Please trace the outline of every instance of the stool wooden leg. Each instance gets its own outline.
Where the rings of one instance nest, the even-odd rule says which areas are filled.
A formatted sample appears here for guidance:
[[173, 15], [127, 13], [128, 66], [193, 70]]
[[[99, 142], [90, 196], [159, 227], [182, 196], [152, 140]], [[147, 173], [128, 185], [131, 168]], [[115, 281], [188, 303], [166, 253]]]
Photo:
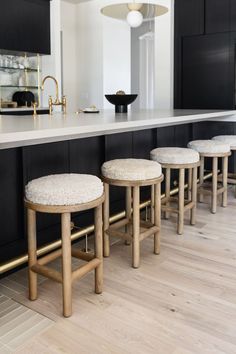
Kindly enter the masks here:
[[183, 231], [184, 223], [184, 193], [185, 175], [185, 171], [182, 167], [179, 171], [179, 187], [178, 206], [178, 229], [177, 231], [179, 235], [182, 235]]
[[151, 220], [150, 220], [152, 224], [154, 224], [155, 214], [154, 216], [155, 212], [154, 213], [155, 205], [155, 187], [153, 184], [151, 187]]
[[192, 198], [192, 191], [193, 175], [193, 169], [191, 168], [189, 169], [188, 170], [188, 200], [190, 201]]
[[227, 184], [228, 176], [228, 155], [227, 157], [223, 157], [222, 166], [223, 182], [223, 186], [225, 190], [224, 189], [222, 200], [222, 206], [225, 207], [227, 206], [227, 190], [228, 182]]
[[213, 157], [213, 165], [212, 174], [213, 172], [212, 181], [212, 200], [211, 211], [212, 213], [216, 213], [217, 205], [217, 190], [218, 172], [218, 159], [217, 157]]
[[197, 198], [197, 167], [194, 167], [192, 173], [192, 184], [191, 199], [194, 204], [194, 206], [191, 210], [191, 222], [190, 220], [191, 225], [195, 225], [196, 221], [196, 216]]
[[71, 316], [72, 312], [72, 280], [71, 257], [71, 217], [70, 213], [63, 213], [61, 216], [62, 241], [62, 274], [63, 284], [62, 282], [63, 290], [63, 316], [67, 317]]
[[[155, 226], [159, 226], [157, 227], [161, 228], [161, 185], [159, 182], [156, 186], [155, 184], [155, 210], [154, 208], [155, 214]], [[160, 254], [160, 229], [158, 232], [154, 234], [154, 253], [156, 254]]]
[[36, 228], [36, 214], [35, 210], [27, 209], [27, 218], [28, 240], [28, 263], [29, 271], [28, 269], [29, 279], [29, 299], [33, 301], [37, 299], [37, 274], [31, 270], [32, 266], [37, 263], [37, 253]]
[[109, 257], [110, 253], [110, 245], [109, 236], [106, 232], [106, 231], [109, 227], [109, 185], [106, 183], [104, 183], [105, 201], [104, 200], [103, 211], [103, 253], [104, 257]]
[[[132, 191], [131, 187], [126, 187], [126, 218], [128, 218], [131, 222], [132, 212]], [[132, 228], [130, 224], [126, 226], [126, 232], [130, 234], [131, 234], [132, 230]], [[125, 243], [126, 245], [130, 245], [131, 243], [130, 241], [126, 240]]]
[[[171, 176], [171, 172], [170, 168], [166, 168], [165, 175], [165, 194], [166, 198], [169, 198], [170, 196], [170, 190]], [[165, 219], [169, 219], [169, 212], [166, 211], [165, 214]], [[166, 206], [169, 207], [169, 203], [167, 201]]]
[[139, 208], [140, 198], [140, 188], [139, 186], [135, 186], [134, 188], [133, 186], [133, 234], [132, 253], [132, 264], [134, 268], [138, 268], [140, 264], [140, 242], [139, 238], [140, 234], [140, 212]]
[[103, 245], [102, 224], [102, 205], [101, 205], [96, 208], [95, 209], [95, 257], [100, 259], [101, 263], [100, 264], [95, 270], [95, 292], [98, 294], [102, 293], [103, 287]]
[[[201, 157], [200, 160], [199, 180], [199, 186], [202, 186], [204, 182], [204, 157]], [[203, 201], [203, 194], [200, 193], [199, 196], [199, 202], [202, 203]]]

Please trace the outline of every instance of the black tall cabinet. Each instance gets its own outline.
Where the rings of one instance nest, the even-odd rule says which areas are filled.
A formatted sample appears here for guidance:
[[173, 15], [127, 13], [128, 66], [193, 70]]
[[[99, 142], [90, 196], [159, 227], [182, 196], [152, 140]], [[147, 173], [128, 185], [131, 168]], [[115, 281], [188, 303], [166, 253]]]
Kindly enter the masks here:
[[12, 52], [22, 52], [44, 54], [50, 54], [50, 0], [0, 0], [0, 50], [2, 53], [11, 51]]
[[236, 33], [236, 0], [175, 0], [175, 108], [181, 108], [212, 109], [234, 109], [235, 105], [235, 55]]

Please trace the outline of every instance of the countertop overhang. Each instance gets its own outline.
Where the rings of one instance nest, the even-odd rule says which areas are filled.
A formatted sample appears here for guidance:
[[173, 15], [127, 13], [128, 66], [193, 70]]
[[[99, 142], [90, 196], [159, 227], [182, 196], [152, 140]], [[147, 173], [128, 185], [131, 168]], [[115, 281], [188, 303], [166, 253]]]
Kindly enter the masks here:
[[97, 114], [89, 114], [85, 113], [77, 114], [68, 114], [56, 113], [52, 115], [24, 116], [0, 116], [0, 149], [4, 149], [32, 145], [83, 138], [97, 136], [134, 131], [191, 123], [209, 120], [226, 121], [236, 121], [236, 111], [190, 110], [147, 110], [131, 111], [127, 114], [116, 114], [111, 110], [104, 110]]

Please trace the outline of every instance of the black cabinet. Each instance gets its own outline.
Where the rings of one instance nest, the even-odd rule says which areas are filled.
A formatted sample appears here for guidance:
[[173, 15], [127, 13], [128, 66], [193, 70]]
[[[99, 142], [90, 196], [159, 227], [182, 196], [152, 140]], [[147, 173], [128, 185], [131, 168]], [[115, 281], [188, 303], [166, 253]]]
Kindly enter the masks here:
[[235, 0], [231, 0], [230, 11], [230, 27], [231, 31], [236, 31], [236, 2]]
[[205, 0], [205, 31], [207, 34], [209, 33], [226, 32], [230, 31], [230, 10], [231, 0]]
[[199, 35], [204, 33], [204, 29], [205, 21], [204, 23], [205, 9], [205, 0], [176, 0], [174, 9], [175, 13], [174, 27], [175, 47], [175, 55], [174, 62], [175, 60], [174, 84], [174, 88], [175, 108], [182, 108], [182, 49], [182, 41], [184, 36], [188, 36]]
[[0, 247], [13, 242], [18, 238], [22, 238], [24, 233], [23, 224], [23, 191], [22, 168], [22, 155], [20, 150], [13, 149], [11, 150], [0, 150], [0, 176], [1, 194], [0, 213], [2, 222], [1, 224], [1, 228]]
[[50, 54], [50, 0], [1, 0], [0, 19], [0, 48], [1, 50], [44, 54]]
[[236, 38], [235, 34], [236, 30], [236, 0], [177, 0], [175, 3], [175, 56], [174, 89], [174, 106], [179, 109], [184, 108], [207, 109], [234, 109], [235, 105], [235, 50]]
[[230, 48], [231, 38], [229, 33], [221, 33], [223, 34], [218, 34], [202, 36], [186, 37], [183, 40], [183, 64], [182, 83], [183, 87], [182, 92], [182, 108], [211, 109], [234, 109], [234, 98], [232, 94], [234, 90], [234, 66], [232, 62], [230, 65], [231, 55]]
[[182, 36], [190, 35], [203, 34], [204, 30], [204, 0], [176, 0], [175, 3], [175, 32]]

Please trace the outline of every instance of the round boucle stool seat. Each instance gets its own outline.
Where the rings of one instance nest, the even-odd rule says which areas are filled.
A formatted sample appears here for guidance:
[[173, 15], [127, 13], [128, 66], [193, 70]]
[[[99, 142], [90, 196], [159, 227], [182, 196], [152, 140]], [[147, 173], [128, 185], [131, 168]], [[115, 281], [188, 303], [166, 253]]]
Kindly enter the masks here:
[[199, 155], [196, 151], [185, 148], [165, 147], [167, 148], [157, 148], [151, 151], [150, 155], [152, 160], [153, 160], [161, 164], [168, 165], [168, 164], [173, 165], [182, 165], [193, 164], [199, 162]]
[[236, 150], [236, 135], [219, 135], [221, 136], [216, 136], [212, 138], [212, 140], [217, 141], [219, 141], [227, 144], [230, 145], [230, 149], [232, 150]]
[[230, 153], [230, 145], [226, 143], [220, 141], [212, 140], [196, 140], [188, 143], [188, 148], [192, 149], [196, 151], [201, 154], [210, 155], [214, 155], [220, 154], [218, 155]]
[[127, 181], [142, 181], [154, 179], [161, 177], [162, 173], [162, 169], [160, 164], [156, 163], [156, 162], [143, 159], [117, 159], [105, 162], [102, 167], [102, 173], [103, 177], [114, 180]]
[[27, 185], [25, 189], [25, 196], [28, 201], [32, 203], [45, 205], [52, 206], [67, 206], [88, 203], [95, 200], [99, 198], [103, 195], [103, 184], [101, 180], [97, 177], [92, 175], [80, 174], [54, 174], [56, 175], [51, 175], [32, 180]]

